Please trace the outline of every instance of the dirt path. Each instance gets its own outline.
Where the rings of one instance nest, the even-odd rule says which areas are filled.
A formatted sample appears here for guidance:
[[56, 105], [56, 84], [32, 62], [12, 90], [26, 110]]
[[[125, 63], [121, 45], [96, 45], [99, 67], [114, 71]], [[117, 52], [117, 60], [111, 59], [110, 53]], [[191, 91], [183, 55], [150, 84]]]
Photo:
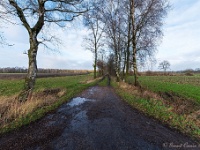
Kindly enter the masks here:
[[134, 150], [139, 149], [139, 150], [174, 149], [200, 149], [196, 143], [187, 137], [160, 124], [156, 121], [145, 116], [132, 108], [119, 99], [119, 98], [110, 87], [101, 87], [95, 86], [85, 91], [76, 98], [72, 99], [69, 103], [63, 105], [55, 112], [48, 115], [39, 121], [34, 123], [29, 126], [4, 136], [0, 138], [0, 149], [4, 150], [9, 149], [15, 150], [19, 149], [38, 150], [44, 149], [67, 150], [77, 150], [81, 149], [86, 150]]

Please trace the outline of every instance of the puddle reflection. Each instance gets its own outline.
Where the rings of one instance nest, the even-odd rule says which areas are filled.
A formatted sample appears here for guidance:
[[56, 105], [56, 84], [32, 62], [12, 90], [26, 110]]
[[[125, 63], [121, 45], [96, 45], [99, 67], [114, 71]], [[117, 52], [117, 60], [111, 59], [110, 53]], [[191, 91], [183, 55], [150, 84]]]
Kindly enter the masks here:
[[95, 101], [93, 100], [79, 97], [75, 97], [77, 98], [73, 98], [67, 105], [71, 107], [77, 106], [83, 104], [84, 102], [91, 101]]

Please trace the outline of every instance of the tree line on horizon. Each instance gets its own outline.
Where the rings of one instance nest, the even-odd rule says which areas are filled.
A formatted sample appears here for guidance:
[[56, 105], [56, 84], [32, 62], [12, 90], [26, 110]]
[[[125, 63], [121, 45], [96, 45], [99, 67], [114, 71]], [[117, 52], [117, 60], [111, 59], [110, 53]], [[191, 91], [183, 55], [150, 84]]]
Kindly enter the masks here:
[[[24, 88], [18, 97], [19, 101], [22, 102], [27, 101], [31, 97], [35, 84], [38, 71], [37, 62], [37, 53], [40, 45], [50, 49], [54, 46], [60, 43], [58, 38], [51, 33], [50, 26], [62, 28], [65, 28], [67, 23], [72, 21], [77, 17], [82, 16], [84, 25], [88, 28], [90, 32], [84, 41], [83, 45], [94, 53], [94, 78], [96, 78], [96, 70], [98, 61], [107, 58], [109, 66], [108, 70], [115, 74], [117, 82], [127, 77], [131, 68], [134, 73], [134, 84], [135, 86], [139, 85], [138, 78], [138, 63], [144, 63], [148, 59], [152, 60], [157, 47], [160, 42], [163, 35], [162, 30], [163, 20], [166, 15], [169, 8], [168, 0], [87, 0], [26, 0], [22, 1], [14, 0], [0, 0], [0, 20], [14, 24], [22, 24], [22, 25], [28, 33], [30, 46], [28, 51], [24, 53], [27, 54], [29, 60], [27, 74], [25, 81]], [[105, 58], [104, 53], [109, 53]], [[102, 59], [98, 58], [101, 53]]]
[[[92, 71], [88, 70], [80, 70], [64, 69], [50, 69], [38, 68], [37, 71], [37, 73], [53, 73], [60, 74], [65, 73], [63, 74], [68, 73], [88, 73]], [[24, 67], [6, 67], [4, 68], [0, 68], [0, 73], [27, 73], [28, 71], [28, 69]]]

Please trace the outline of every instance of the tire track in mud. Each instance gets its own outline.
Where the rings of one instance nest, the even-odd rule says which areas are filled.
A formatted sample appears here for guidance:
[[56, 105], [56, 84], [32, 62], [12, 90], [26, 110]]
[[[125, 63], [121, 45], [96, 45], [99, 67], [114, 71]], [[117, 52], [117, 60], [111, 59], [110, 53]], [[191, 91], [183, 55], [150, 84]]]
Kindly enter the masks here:
[[49, 114], [42, 119], [30, 125], [19, 130], [5, 135], [0, 138], [0, 149], [4, 150], [7, 149], [17, 149], [40, 150], [44, 149], [67, 150], [77, 150], [81, 149], [86, 150], [136, 150], [134, 149], [142, 150], [179, 149], [200, 149], [199, 145], [190, 139], [190, 138], [179, 133], [162, 125], [156, 121], [145, 116], [122, 101], [114, 92], [112, 88], [95, 86], [88, 89], [83, 92], [69, 102], [63, 105], [56, 111]]

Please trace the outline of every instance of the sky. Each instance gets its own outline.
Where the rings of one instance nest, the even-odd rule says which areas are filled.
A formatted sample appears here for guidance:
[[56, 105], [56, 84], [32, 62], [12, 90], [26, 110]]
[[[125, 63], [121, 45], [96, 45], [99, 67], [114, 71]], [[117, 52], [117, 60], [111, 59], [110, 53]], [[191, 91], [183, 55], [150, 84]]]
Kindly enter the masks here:
[[[163, 28], [164, 36], [161, 43], [158, 47], [155, 55], [157, 62], [152, 68], [154, 70], [158, 70], [158, 64], [164, 60], [169, 61], [171, 65], [170, 69], [174, 71], [180, 70], [200, 68], [200, 4], [200, 0], [169, 0], [172, 7], [164, 21], [165, 22]], [[62, 39], [62, 44], [57, 51], [51, 51], [44, 49], [40, 47], [38, 52], [37, 59], [38, 68], [68, 69], [87, 69], [92, 70], [93, 60], [93, 54], [89, 51], [84, 49], [83, 44], [84, 46], [83, 37], [87, 35], [87, 29], [83, 28], [84, 27], [77, 28], [81, 22], [73, 24], [69, 27], [64, 30], [63, 29], [55, 28], [54, 33]], [[27, 50], [28, 50], [29, 46], [28, 36], [27, 32], [24, 27], [19, 25], [3, 24], [3, 28], [0, 30], [4, 32], [4, 36], [7, 42], [14, 45], [12, 46], [0, 46], [0, 68], [7, 67], [23, 67], [27, 68], [28, 64], [28, 56], [22, 53]]]
[[163, 28], [164, 34], [164, 36], [161, 44], [158, 48], [158, 51], [156, 55], [157, 61], [158, 64], [164, 60], [168, 60], [169, 61], [171, 65], [170, 69], [173, 70], [180, 70], [200, 68], [200, 8], [200, 0], [171, 0], [170, 2], [172, 6], [170, 11], [166, 19], [165, 20], [165, 24]]

